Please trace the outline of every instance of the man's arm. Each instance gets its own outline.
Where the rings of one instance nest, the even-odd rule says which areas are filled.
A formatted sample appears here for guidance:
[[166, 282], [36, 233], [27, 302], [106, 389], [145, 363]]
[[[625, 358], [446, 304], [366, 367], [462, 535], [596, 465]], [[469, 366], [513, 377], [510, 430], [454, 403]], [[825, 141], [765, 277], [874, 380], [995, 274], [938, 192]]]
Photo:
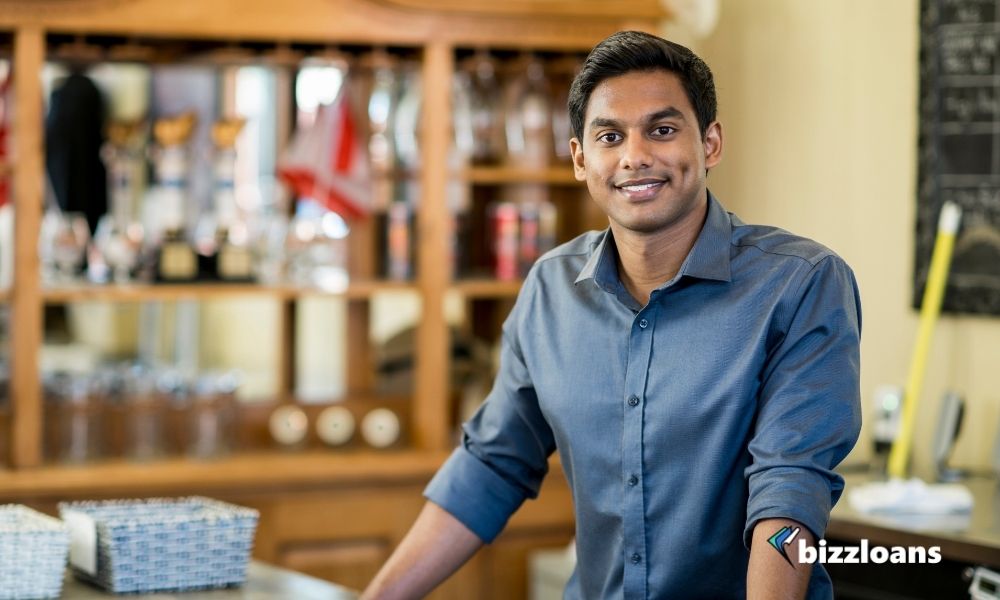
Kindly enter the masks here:
[[[805, 596], [812, 569], [811, 563], [798, 563], [798, 540], [804, 540], [807, 545], [814, 546], [816, 542], [809, 530], [795, 521], [784, 519], [765, 519], [758, 522], [754, 528], [747, 577], [747, 600], [802, 600]], [[799, 528], [799, 534], [792, 543], [784, 547], [791, 564], [767, 541], [784, 526]]]
[[[829, 255], [819, 260], [800, 282], [781, 311], [788, 316], [778, 345], [771, 349], [762, 374], [754, 434], [748, 446], [754, 462], [745, 470], [748, 482], [747, 520], [743, 540], [752, 553], [748, 581], [754, 590], [775, 586], [780, 582], [796, 584], [789, 590], [773, 597], [801, 597], [803, 581], [798, 579], [812, 570], [804, 566], [792, 569], [767, 541], [784, 524], [801, 527], [799, 535], [824, 535], [831, 509], [843, 492], [843, 478], [832, 469], [849, 453], [859, 436], [861, 421], [859, 377], [860, 302], [853, 274], [838, 256]], [[830, 597], [828, 584], [822, 595]], [[775, 557], [784, 564], [773, 563]]]
[[482, 540], [451, 514], [431, 502], [427, 502], [410, 530], [362, 595], [362, 600], [380, 600], [422, 598], [464, 564], [483, 544]]

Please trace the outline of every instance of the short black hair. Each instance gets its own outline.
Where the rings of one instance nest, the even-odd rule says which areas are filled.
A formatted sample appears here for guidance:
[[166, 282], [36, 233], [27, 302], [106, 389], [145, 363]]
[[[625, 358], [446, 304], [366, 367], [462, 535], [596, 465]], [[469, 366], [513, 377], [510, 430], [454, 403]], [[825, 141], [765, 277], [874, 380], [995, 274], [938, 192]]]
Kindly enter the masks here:
[[573, 133], [578, 140], [582, 140], [586, 108], [593, 90], [604, 80], [636, 71], [666, 70], [678, 75], [697, 116], [700, 132], [703, 137], [708, 127], [716, 118], [717, 104], [714, 80], [708, 65], [688, 48], [647, 33], [638, 31], [620, 31], [610, 36], [596, 45], [587, 57], [571, 86], [568, 99], [568, 107]]

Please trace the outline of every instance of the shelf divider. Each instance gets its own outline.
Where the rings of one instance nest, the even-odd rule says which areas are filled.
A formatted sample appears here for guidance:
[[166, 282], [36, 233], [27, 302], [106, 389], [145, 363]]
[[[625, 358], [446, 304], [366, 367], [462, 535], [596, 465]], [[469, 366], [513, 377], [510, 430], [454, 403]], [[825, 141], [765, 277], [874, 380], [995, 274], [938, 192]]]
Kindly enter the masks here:
[[13, 181], [15, 193], [15, 267], [13, 288], [11, 292], [11, 403], [13, 411], [9, 433], [11, 466], [17, 468], [35, 467], [41, 463], [42, 435], [42, 402], [38, 363], [43, 323], [40, 295], [38, 244], [45, 182], [43, 138], [43, 96], [40, 75], [44, 66], [45, 34], [41, 27], [25, 26], [17, 30], [14, 37], [14, 59], [13, 72], [19, 74], [14, 88], [17, 110], [13, 126], [13, 138], [16, 144], [15, 168]]
[[449, 252], [449, 210], [446, 202], [448, 177], [447, 155], [450, 142], [450, 97], [454, 67], [454, 48], [447, 42], [434, 40], [425, 47], [422, 66], [423, 106], [422, 114], [424, 138], [422, 154], [421, 196], [417, 218], [418, 264], [417, 276], [422, 296], [422, 317], [417, 329], [417, 347], [421, 350], [415, 354], [415, 398], [413, 416], [413, 430], [415, 447], [425, 450], [442, 450], [450, 447], [450, 406], [448, 379], [450, 359], [448, 326], [444, 314], [444, 297], [451, 275]]

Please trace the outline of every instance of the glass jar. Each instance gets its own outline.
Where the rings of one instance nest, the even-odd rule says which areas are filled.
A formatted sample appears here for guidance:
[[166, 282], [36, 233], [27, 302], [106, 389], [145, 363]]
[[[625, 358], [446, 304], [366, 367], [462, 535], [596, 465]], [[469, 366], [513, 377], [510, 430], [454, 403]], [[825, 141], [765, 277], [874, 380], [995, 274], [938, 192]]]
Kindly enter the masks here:
[[239, 384], [239, 376], [231, 372], [220, 374], [206, 374], [201, 376], [195, 384], [188, 407], [187, 429], [185, 439], [186, 454], [191, 457], [203, 459], [211, 458], [226, 454], [232, 449], [234, 436], [235, 394]]
[[59, 462], [70, 464], [82, 464], [96, 459], [102, 456], [104, 434], [102, 414], [103, 404], [98, 396], [92, 393], [92, 383], [88, 376], [80, 374], [58, 373], [46, 377], [43, 383], [45, 399], [53, 416], [53, 422], [48, 432], [50, 438], [47, 444], [50, 456]]
[[152, 372], [136, 367], [129, 373], [122, 402], [125, 414], [124, 449], [125, 458], [138, 461], [147, 461], [162, 457], [165, 453], [165, 432], [166, 404], [163, 397], [157, 391], [157, 378]]

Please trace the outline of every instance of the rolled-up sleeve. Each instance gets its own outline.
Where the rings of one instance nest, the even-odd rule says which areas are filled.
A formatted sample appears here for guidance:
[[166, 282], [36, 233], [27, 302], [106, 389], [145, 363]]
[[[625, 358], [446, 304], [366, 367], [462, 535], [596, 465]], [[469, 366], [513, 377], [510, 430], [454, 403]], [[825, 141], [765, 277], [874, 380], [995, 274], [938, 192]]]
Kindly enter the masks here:
[[500, 533], [510, 517], [527, 498], [535, 498], [548, 469], [548, 458], [556, 448], [553, 435], [540, 410], [529, 370], [522, 355], [519, 338], [523, 333], [519, 318], [532, 287], [530, 274], [515, 305], [503, 328], [500, 367], [493, 388], [483, 405], [471, 420], [463, 425], [463, 440], [425, 489], [425, 497], [453, 515], [485, 542], [489, 543]]
[[789, 311], [790, 319], [781, 340], [771, 351], [762, 373], [756, 424], [749, 447], [753, 462], [745, 471], [748, 483], [748, 502], [744, 541], [748, 548], [757, 521], [769, 518], [787, 518], [801, 523], [819, 539], [824, 534], [832, 507], [843, 491], [843, 479], [832, 470], [850, 451], [858, 439], [861, 423], [859, 376], [861, 313], [857, 284], [850, 269], [839, 257], [831, 255], [820, 260], [805, 275]]

